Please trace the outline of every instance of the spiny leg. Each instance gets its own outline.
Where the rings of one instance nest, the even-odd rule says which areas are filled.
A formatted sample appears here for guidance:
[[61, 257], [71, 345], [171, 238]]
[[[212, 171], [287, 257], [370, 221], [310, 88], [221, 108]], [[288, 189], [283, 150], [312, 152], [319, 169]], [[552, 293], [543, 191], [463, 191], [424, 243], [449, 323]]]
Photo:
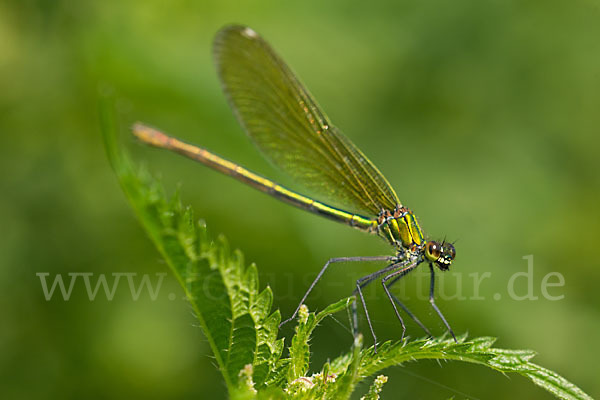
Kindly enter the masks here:
[[[402, 308], [411, 319], [415, 321], [426, 333], [430, 338], [433, 337], [431, 333], [427, 327], [404, 305], [394, 294], [390, 292], [390, 294], [394, 302]], [[400, 276], [396, 277], [387, 285], [388, 289], [389, 289], [405, 275]]]
[[322, 276], [330, 264], [334, 263], [343, 262], [356, 262], [379, 261], [389, 261], [395, 259], [395, 257], [387, 256], [372, 256], [368, 257], [345, 257], [333, 258], [327, 261], [327, 263], [323, 266], [321, 270], [304, 295], [298, 306], [290, 318], [287, 319], [279, 324], [279, 328], [285, 324], [295, 318], [300, 308], [305, 301], [308, 296]]
[[433, 308], [439, 316], [443, 322], [456, 343], [458, 343], [457, 339], [452, 329], [440, 310], [435, 303], [434, 296], [434, 287], [435, 281], [434, 268], [432, 264], [429, 264], [431, 274], [430, 291], [429, 301]]
[[[410, 261], [406, 260], [393, 263], [382, 269], [357, 280], [356, 283], [356, 288], [353, 293], [355, 296], [358, 292], [366, 317], [374, 342], [374, 351], [377, 352], [377, 340], [370, 318], [364, 297], [361, 289], [373, 281], [380, 276], [395, 269], [401, 268]], [[353, 331], [356, 336], [358, 323], [357, 320], [356, 301], [353, 305], [353, 312], [354, 322]]]
[[[411, 271], [415, 269], [418, 264], [414, 259], [409, 265], [384, 277], [381, 282], [384, 289], [393, 307], [397, 317], [401, 324], [402, 328], [402, 332], [401, 341], [404, 339], [406, 328], [403, 320], [398, 310], [394, 301], [394, 297], [390, 293], [388, 285], [385, 283], [392, 278], [396, 278], [390, 283], [389, 287], [393, 284], [398, 280], [403, 277]], [[406, 307], [405, 307], [400, 303], [403, 309], [406, 311]], [[410, 311], [408, 314], [411, 315]]]

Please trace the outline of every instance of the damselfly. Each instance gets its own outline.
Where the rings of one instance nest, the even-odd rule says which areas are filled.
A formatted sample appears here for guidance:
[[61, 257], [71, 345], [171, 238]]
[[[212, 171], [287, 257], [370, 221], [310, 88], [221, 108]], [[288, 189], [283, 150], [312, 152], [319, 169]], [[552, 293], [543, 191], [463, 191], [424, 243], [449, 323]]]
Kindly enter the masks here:
[[[295, 317], [311, 291], [331, 264], [345, 262], [385, 261], [388, 266], [357, 280], [353, 294], [359, 297], [376, 347], [377, 341], [362, 292], [365, 286], [379, 278], [386, 294], [402, 327], [402, 339], [406, 330], [398, 306], [430, 336], [430, 330], [389, 290], [395, 283], [422, 263], [428, 263], [430, 272], [429, 302], [455, 340], [453, 331], [434, 301], [435, 267], [447, 272], [456, 255], [452, 243], [426, 240], [414, 214], [400, 202], [395, 192], [380, 172], [355, 145], [334, 126], [296, 76], [265, 40], [252, 29], [242, 26], [227, 26], [218, 32], [214, 44], [214, 57], [224, 92], [240, 124], [265, 156], [277, 166], [314, 192], [335, 203], [335, 207], [293, 191], [199, 147], [186, 143], [143, 124], [136, 124], [132, 130], [138, 138], [151, 145], [174, 151], [219, 171], [287, 203], [333, 220], [379, 236], [394, 247], [395, 254], [391, 256], [350, 257], [332, 258], [323, 266], [291, 317], [282, 323], [286, 323]], [[354, 301], [352, 325], [356, 335], [358, 325], [356, 305]]]

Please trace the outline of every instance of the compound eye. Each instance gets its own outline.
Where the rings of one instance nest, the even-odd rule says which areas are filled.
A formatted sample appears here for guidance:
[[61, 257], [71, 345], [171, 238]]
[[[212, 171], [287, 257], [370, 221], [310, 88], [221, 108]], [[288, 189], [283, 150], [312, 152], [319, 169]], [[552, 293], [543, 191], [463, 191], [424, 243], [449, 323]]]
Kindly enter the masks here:
[[426, 244], [426, 245], [425, 249], [427, 258], [432, 261], [435, 261], [440, 257], [441, 253], [441, 246], [436, 242], [431, 241]]
[[456, 251], [453, 245], [448, 243], [447, 243], [444, 248], [444, 252], [449, 255], [447, 256], [452, 260], [454, 259], [456, 255]]

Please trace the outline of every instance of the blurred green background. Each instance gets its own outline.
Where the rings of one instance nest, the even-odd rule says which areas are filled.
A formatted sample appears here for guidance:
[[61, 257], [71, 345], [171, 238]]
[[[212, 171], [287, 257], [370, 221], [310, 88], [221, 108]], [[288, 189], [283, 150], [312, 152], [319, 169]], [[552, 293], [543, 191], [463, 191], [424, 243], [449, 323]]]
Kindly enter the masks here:
[[[597, 340], [600, 334], [599, 179], [600, 73], [600, 4], [597, 0], [491, 1], [487, 0], [242, 2], [228, 1], [133, 1], [12, 0], [0, 2], [0, 130], [1, 134], [0, 259], [0, 390], [4, 398], [142, 398], [151, 399], [224, 398], [226, 394], [206, 342], [174, 278], [168, 273], [155, 301], [145, 291], [136, 302], [123, 280], [111, 302], [102, 292], [91, 302], [80, 280], [67, 302], [57, 293], [46, 302], [37, 273], [47, 273], [50, 284], [57, 274], [84, 272], [108, 275], [121, 272], [148, 274], [154, 283], [167, 269], [135, 219], [106, 161], [99, 132], [97, 110], [98, 92], [114, 93], [123, 129], [123, 141], [153, 173], [160, 175], [169, 193], [181, 184], [182, 196], [206, 222], [214, 235], [222, 233], [259, 268], [263, 285], [270, 284], [283, 315], [289, 315], [319, 268], [329, 257], [388, 254], [389, 248], [380, 240], [282, 204], [236, 182], [172, 154], [140, 146], [126, 133], [130, 123], [141, 119], [296, 188], [262, 159], [237, 124], [221, 93], [211, 58], [211, 38], [223, 24], [246, 23], [265, 36], [300, 76], [335, 123], [377, 164], [432, 237], [458, 240], [455, 267], [442, 278], [439, 305], [457, 332], [499, 337], [498, 347], [537, 349], [536, 362], [562, 374], [593, 396], [600, 394]], [[420, 362], [389, 370], [383, 398], [445, 399], [450, 397], [491, 399], [552, 397], [520, 377], [507, 378], [482, 367], [457, 363]], [[376, 269], [375, 265], [333, 267], [307, 304], [316, 310], [350, 293], [355, 279]], [[315, 366], [343, 352], [352, 342], [344, 313], [322, 324], [313, 341]], [[380, 340], [399, 338], [400, 328], [378, 284], [366, 293]], [[445, 330], [426, 302], [415, 297], [426, 278], [423, 272], [407, 279], [403, 294], [410, 306], [438, 335]], [[516, 301], [507, 294], [512, 274], [527, 271], [526, 255], [534, 255], [532, 286], [537, 300]], [[565, 287], [551, 287], [549, 293], [564, 299], [553, 301], [542, 297], [541, 282], [549, 272], [561, 272]], [[528, 292], [524, 277], [514, 281], [517, 295]], [[477, 297], [472, 274], [485, 274]], [[423, 335], [414, 324], [407, 325], [412, 337]], [[459, 287], [465, 299], [452, 298]], [[289, 338], [291, 325], [281, 333]]]

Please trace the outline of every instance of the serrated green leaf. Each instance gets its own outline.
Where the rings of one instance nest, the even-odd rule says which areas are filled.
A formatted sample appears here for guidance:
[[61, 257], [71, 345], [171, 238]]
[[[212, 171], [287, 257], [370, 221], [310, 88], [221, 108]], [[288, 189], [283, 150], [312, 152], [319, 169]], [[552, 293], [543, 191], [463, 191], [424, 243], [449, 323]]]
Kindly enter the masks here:
[[283, 346], [282, 342], [276, 340], [279, 312], [269, 315], [272, 302], [272, 294], [269, 288], [258, 294], [258, 274], [255, 266], [245, 267], [241, 251], [231, 252], [225, 239], [211, 240], [203, 223], [196, 222], [192, 209], [182, 207], [178, 193], [168, 201], [160, 184], [143, 171], [134, 168], [126, 153], [117, 145], [116, 130], [110, 106], [104, 105], [101, 109], [102, 132], [108, 157], [124, 192], [144, 229], [182, 286], [213, 352], [217, 365], [222, 373], [231, 396], [248, 393], [248, 386], [263, 384], [279, 359]]
[[397, 342], [387, 342], [378, 347], [378, 352], [374, 354], [373, 347], [362, 352], [360, 375], [364, 377], [372, 375], [379, 371], [392, 365], [399, 365], [409, 361], [423, 359], [456, 360], [480, 364], [504, 373], [517, 373], [530, 379], [559, 398], [572, 400], [576, 399], [587, 400], [592, 399], [580, 389], [557, 374], [528, 361], [536, 354], [529, 350], [508, 350], [492, 348], [495, 339], [487, 337], [456, 343], [452, 340], [421, 340], [407, 343]]
[[253, 307], [251, 308], [251, 312], [253, 316], [256, 320], [263, 320], [267, 319], [269, 311], [270, 311], [273, 299], [273, 295], [271, 289], [267, 286], [253, 301]]
[[592, 398], [575, 385], [568, 381], [564, 378], [554, 372], [532, 363], [528, 363], [530, 370], [521, 374], [529, 378], [537, 385], [545, 389], [555, 395], [556, 397], [567, 400], [578, 400], [582, 399], [587, 400], [592, 400]]

